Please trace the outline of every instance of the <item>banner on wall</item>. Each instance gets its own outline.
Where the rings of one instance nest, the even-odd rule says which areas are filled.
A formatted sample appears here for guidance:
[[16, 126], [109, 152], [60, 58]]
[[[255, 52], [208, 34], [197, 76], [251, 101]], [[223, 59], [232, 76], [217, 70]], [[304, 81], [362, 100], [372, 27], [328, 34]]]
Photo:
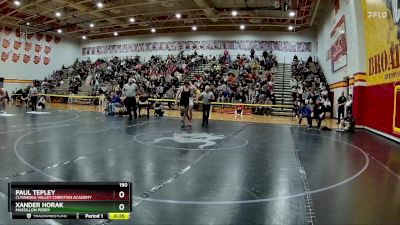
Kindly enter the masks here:
[[367, 74], [366, 81], [367, 85], [375, 85], [395, 82], [400, 80], [400, 48], [399, 44], [400, 34], [400, 5], [398, 0], [376, 0], [374, 1], [363, 1], [363, 6], [365, 33], [365, 37], [367, 61]]
[[241, 41], [233, 41], [211, 40], [206, 40], [204, 41], [184, 41], [162, 42], [132, 43], [128, 44], [100, 46], [86, 47], [81, 49], [82, 55], [97, 55], [110, 54], [133, 53], [138, 52], [161, 51], [170, 51], [193, 50], [222, 50], [226, 49], [231, 50], [244, 50], [248, 51], [252, 48], [257, 51], [265, 51], [263, 50], [271, 51], [294, 52], [311, 52], [311, 42], [274, 41], [249, 41], [245, 40]]
[[[51, 64], [51, 55], [54, 50], [54, 44], [57, 44], [61, 42], [61, 37], [57, 36], [47, 33], [31, 33], [27, 35], [27, 40], [21, 40], [21, 29], [17, 27], [15, 28], [7, 26], [0, 26], [0, 51], [1, 57], [0, 63], [9, 63], [7, 62], [30, 64], [43, 65], [47, 65]], [[33, 36], [37, 37], [29, 40]], [[13, 33], [16, 35], [9, 35]]]
[[7, 61], [9, 57], [9, 53], [8, 52], [4, 52], [4, 50], [1, 54], [1, 61], [6, 62]]
[[345, 18], [343, 15], [332, 31], [330, 35], [331, 41], [331, 49], [330, 49], [332, 64], [332, 71], [336, 71], [342, 68], [347, 65], [347, 42], [345, 24]]
[[25, 53], [23, 57], [23, 62], [26, 64], [30, 62], [31, 56], [32, 55], [28, 54]]
[[3, 39], [2, 46], [5, 50], [6, 49], [10, 46], [10, 40], [8, 39]]
[[336, 15], [340, 9], [340, 0], [333, 0], [334, 4], [335, 12]]
[[32, 42], [25, 42], [25, 51], [30, 51], [32, 48]]
[[12, 59], [13, 62], [16, 63], [20, 60], [20, 53], [18, 52], [13, 52]]

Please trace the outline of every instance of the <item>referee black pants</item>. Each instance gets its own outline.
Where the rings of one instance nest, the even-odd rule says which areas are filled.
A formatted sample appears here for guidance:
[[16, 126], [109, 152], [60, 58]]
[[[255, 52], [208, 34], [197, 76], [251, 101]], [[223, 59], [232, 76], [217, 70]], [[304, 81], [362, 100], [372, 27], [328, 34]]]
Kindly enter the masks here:
[[37, 105], [37, 101], [38, 97], [36, 96], [32, 96], [31, 98], [31, 102], [32, 106], [31, 104], [32, 111], [36, 111]]
[[127, 113], [130, 119], [132, 118], [132, 109], [134, 114], [135, 119], [137, 118], [136, 103], [136, 98], [134, 97], [126, 97], [126, 99], [124, 101], [125, 105], [127, 109]]
[[205, 125], [203, 124], [208, 124], [208, 121], [210, 110], [211, 105], [209, 104], [204, 104], [202, 105], [203, 117], [202, 124]]

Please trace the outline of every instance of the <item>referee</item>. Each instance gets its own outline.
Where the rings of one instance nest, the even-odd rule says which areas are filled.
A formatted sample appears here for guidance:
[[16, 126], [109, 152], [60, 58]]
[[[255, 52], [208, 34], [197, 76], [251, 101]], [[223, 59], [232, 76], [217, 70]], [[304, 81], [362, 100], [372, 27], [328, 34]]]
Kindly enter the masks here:
[[136, 104], [136, 98], [138, 87], [134, 82], [133, 78], [128, 79], [128, 83], [124, 85], [122, 91], [125, 97], [124, 103], [125, 103], [127, 110], [127, 112], [129, 116], [129, 120], [132, 120], [132, 108], [133, 110], [135, 119], [137, 119]]
[[200, 95], [201, 100], [202, 98], [202, 107], [203, 115], [202, 126], [208, 125], [208, 120], [210, 112], [211, 105], [211, 101], [215, 100], [214, 99], [214, 95], [213, 92], [210, 91], [210, 86], [207, 85], [205, 88], [205, 92], [204, 90]]

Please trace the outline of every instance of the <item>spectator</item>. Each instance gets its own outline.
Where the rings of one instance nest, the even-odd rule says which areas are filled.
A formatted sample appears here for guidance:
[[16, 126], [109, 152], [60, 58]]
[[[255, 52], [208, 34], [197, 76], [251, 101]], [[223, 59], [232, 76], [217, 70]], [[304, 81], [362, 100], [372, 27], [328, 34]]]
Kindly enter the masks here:
[[290, 81], [290, 87], [293, 87], [291, 88], [296, 87], [298, 86], [298, 82], [297, 82], [296, 78], [293, 77]]
[[68, 104], [72, 104], [74, 101], [74, 96], [75, 96], [73, 92], [71, 91], [69, 91]]
[[112, 90], [111, 95], [111, 101], [108, 106], [108, 114], [113, 115], [114, 115], [116, 111], [116, 107], [121, 107], [122, 105], [122, 101], [120, 97], [114, 92]]
[[300, 104], [300, 118], [298, 124], [298, 126], [300, 126], [302, 122], [302, 119], [305, 118], [307, 119], [308, 128], [311, 128], [312, 126], [312, 118], [311, 114], [312, 114], [311, 110], [309, 106], [304, 104], [302, 101]]
[[293, 112], [292, 117], [295, 117], [297, 119], [299, 115], [299, 111], [301, 106], [300, 101], [296, 100], [295, 100], [293, 104]]
[[330, 113], [332, 109], [331, 103], [329, 99], [330, 98], [326, 98], [324, 102], [323, 102], [325, 109], [325, 110], [328, 114], [328, 111]]
[[353, 113], [352, 112], [352, 106], [353, 102], [351, 93], [348, 97], [348, 98], [345, 105], [346, 109], [346, 113], [349, 114]]
[[229, 56], [229, 53], [227, 49], [225, 49], [224, 52], [224, 56], [227, 57]]
[[316, 101], [316, 105], [314, 107], [314, 117], [317, 121], [317, 128], [319, 129], [321, 128], [321, 124], [322, 122], [325, 118], [325, 108], [323, 103], [321, 103], [320, 99], [317, 99]]
[[149, 117], [149, 112], [151, 104], [150, 103], [148, 100], [148, 95], [146, 93], [142, 93], [139, 98], [139, 102], [138, 104], [139, 108], [138, 111], [139, 117], [143, 116], [141, 114], [141, 109], [144, 108], [147, 110], [147, 114], [146, 115], [148, 119]]
[[344, 92], [342, 92], [340, 97], [338, 99], [338, 117], [337, 124], [339, 124], [341, 120], [341, 116], [343, 119], [345, 110], [345, 105], [347, 101], [346, 97], [344, 96]]
[[164, 114], [164, 110], [163, 112], [161, 106], [160, 102], [156, 102], [155, 104], [154, 111], [154, 115], [157, 116], [162, 117]]
[[355, 119], [350, 110], [350, 112], [347, 116], [342, 119], [337, 130], [339, 132], [354, 132], [355, 128]]
[[42, 109], [45, 109], [45, 102], [46, 104], [45, 96], [42, 95], [39, 100], [38, 103], [38, 107]]
[[263, 56], [264, 62], [266, 62], [268, 58], [268, 53], [265, 49], [263, 52]]
[[235, 119], [239, 114], [241, 118], [242, 118], [244, 110], [244, 106], [240, 104], [236, 106], [235, 111]]

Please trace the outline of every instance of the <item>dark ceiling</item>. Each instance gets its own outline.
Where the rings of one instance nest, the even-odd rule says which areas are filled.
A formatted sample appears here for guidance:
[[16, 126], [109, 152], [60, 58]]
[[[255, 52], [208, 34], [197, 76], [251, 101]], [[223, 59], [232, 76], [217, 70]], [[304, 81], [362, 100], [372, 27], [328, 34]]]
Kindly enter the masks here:
[[[155, 28], [157, 33], [186, 32], [193, 32], [191, 27], [196, 26], [197, 31], [226, 31], [239, 30], [239, 25], [245, 25], [245, 30], [254, 31], [289, 31], [288, 26], [293, 26], [295, 32], [312, 27], [320, 0], [103, 0], [103, 8], [97, 8], [97, 0], [20, 0], [20, 5], [16, 6], [13, 0], [0, 0], [0, 23], [9, 25], [24, 26], [29, 22], [28, 28], [30, 32], [63, 30], [63, 35], [74, 37], [86, 37], [92, 39], [111, 37], [115, 31], [121, 36], [144, 34], [149, 34], [151, 28]], [[237, 16], [232, 16], [232, 11], [237, 11]], [[181, 13], [181, 18], [176, 18], [176, 13]], [[295, 16], [290, 16], [289, 12], [294, 12]], [[57, 17], [55, 12], [59, 12], [61, 16]], [[89, 26], [92, 22], [94, 27]], [[134, 22], [130, 21], [132, 17]]]

